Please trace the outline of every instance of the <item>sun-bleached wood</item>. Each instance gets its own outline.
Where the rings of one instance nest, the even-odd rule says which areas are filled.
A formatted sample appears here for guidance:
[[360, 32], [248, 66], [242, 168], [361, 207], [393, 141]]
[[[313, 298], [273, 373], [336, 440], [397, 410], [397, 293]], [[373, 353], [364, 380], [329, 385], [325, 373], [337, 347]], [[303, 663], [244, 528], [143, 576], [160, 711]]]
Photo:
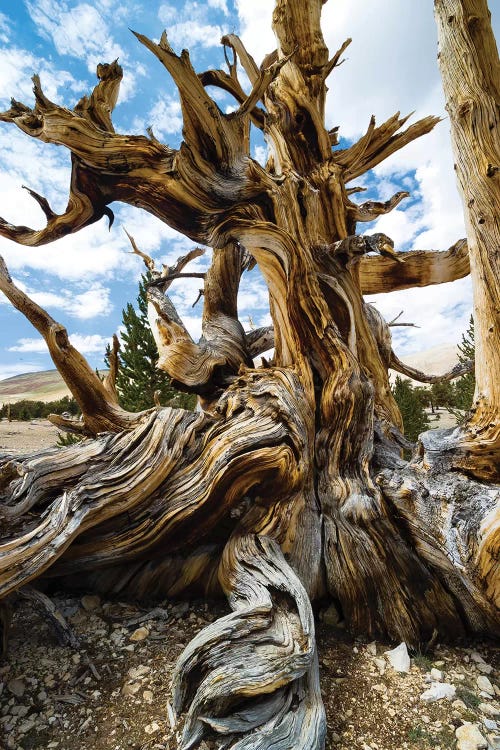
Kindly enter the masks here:
[[[379, 125], [368, 114], [366, 134], [345, 150], [338, 148], [338, 128], [324, 125], [326, 81], [340, 63], [349, 39], [330, 57], [321, 32], [322, 0], [276, 0], [273, 17], [276, 46], [259, 66], [234, 33], [222, 38], [228, 70], [195, 72], [187, 52], [175, 53], [165, 32], [158, 43], [136, 33], [178, 87], [183, 119], [183, 143], [177, 151], [161, 143], [150, 129], [147, 137], [116, 134], [111, 120], [123, 71], [116, 62], [98, 67], [98, 86], [71, 111], [48, 100], [35, 76], [35, 108], [16, 102], [0, 117], [36, 139], [65, 146], [73, 156], [68, 210], [57, 216], [31, 185], [30, 192], [46, 215], [46, 228], [37, 230], [0, 221], [0, 234], [21, 244], [37, 245], [56, 240], [104, 217], [114, 219], [108, 205], [115, 200], [139, 206], [213, 252], [206, 272], [188, 266], [202, 252], [198, 247], [161, 271], [130, 234], [131, 245], [152, 276], [147, 290], [149, 320], [163, 367], [178, 387], [199, 395], [200, 412], [158, 406], [137, 416], [119, 409], [113, 385], [118, 343], [112, 348], [110, 374], [104, 384], [72, 346], [60, 326], [13, 284], [5, 267], [0, 274], [0, 288], [45, 337], [57, 366], [81, 405], [86, 441], [22, 458], [0, 458], [0, 597], [42, 576], [116, 596], [153, 597], [226, 594], [232, 611], [200, 633], [181, 655], [173, 679], [182, 750], [197, 747], [205, 737], [232, 750], [321, 750], [325, 732], [312, 613], [313, 603], [334, 601], [351, 631], [397, 639], [417, 647], [435, 637], [498, 633], [499, 571], [498, 473], [492, 458], [498, 403], [484, 372], [479, 374], [480, 404], [470, 425], [463, 430], [423, 432], [410, 460], [402, 456], [413, 447], [403, 436], [401, 416], [391, 392], [388, 371], [395, 363], [390, 326], [363, 295], [453, 281], [468, 274], [470, 245], [474, 281], [489, 310], [498, 285], [473, 235], [444, 251], [398, 252], [387, 235], [357, 233], [357, 224], [391, 211], [408, 195], [401, 190], [387, 201], [355, 201], [362, 188], [353, 181], [438, 123], [431, 115], [411, 124], [398, 113]], [[238, 292], [243, 274], [257, 263], [269, 291], [271, 325], [246, 332], [238, 316]], [[202, 337], [195, 342], [167, 294], [187, 276], [199, 279], [203, 302]], [[270, 149], [265, 167], [250, 158], [250, 125], [262, 130]], [[225, 115], [210, 96], [209, 86], [217, 86], [234, 96], [238, 109]], [[441, 56], [461, 60], [460, 34], [452, 33]], [[438, 4], [457, 19], [471, 0], [444, 0]], [[274, 354], [257, 369], [253, 360], [273, 346]], [[497, 186], [493, 155], [484, 174]], [[240, 64], [249, 80], [248, 91], [238, 76]], [[473, 27], [477, 46], [484, 18]], [[479, 58], [494, 54], [488, 41]], [[465, 137], [457, 140], [459, 153], [468, 147]], [[484, 186], [476, 183], [479, 205]], [[417, 373], [429, 383], [436, 376]]]
[[474, 298], [474, 317], [476, 344], [476, 387], [473, 416], [465, 425], [461, 439], [462, 455], [457, 457], [457, 465], [467, 470], [481, 461], [487, 452], [493, 476], [500, 464], [500, 319], [500, 61], [486, 0], [435, 0], [435, 12], [438, 29], [440, 67], [450, 122], [456, 174], [465, 214]]

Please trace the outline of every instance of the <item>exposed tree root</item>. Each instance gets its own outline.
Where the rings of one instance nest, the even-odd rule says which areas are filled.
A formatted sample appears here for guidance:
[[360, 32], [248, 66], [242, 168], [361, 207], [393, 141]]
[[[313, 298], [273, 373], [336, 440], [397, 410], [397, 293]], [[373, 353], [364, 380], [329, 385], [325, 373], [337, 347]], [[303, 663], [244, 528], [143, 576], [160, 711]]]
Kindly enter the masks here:
[[307, 593], [294, 572], [286, 562], [278, 545], [266, 537], [248, 535], [234, 537], [227, 545], [221, 565], [220, 576], [233, 612], [204, 629], [188, 646], [179, 659], [173, 679], [175, 711], [180, 712], [189, 706], [185, 719], [181, 746], [183, 750], [196, 746], [206, 731], [211, 730], [224, 740], [219, 746], [242, 750], [265, 750], [277, 747], [287, 750], [315, 750], [322, 747], [325, 734], [325, 716], [320, 694], [312, 609]]

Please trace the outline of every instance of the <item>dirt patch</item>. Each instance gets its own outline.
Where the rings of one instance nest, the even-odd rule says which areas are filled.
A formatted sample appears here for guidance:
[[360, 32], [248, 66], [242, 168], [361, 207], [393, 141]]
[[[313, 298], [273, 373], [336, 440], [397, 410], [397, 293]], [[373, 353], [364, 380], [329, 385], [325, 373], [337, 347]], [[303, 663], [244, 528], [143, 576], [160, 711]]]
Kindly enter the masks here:
[[[177, 750], [179, 742], [172, 721], [170, 679], [177, 656], [199, 630], [228, 611], [223, 603], [188, 602], [164, 603], [149, 610], [127, 602], [102, 602], [94, 598], [86, 599], [55, 597], [55, 602], [71, 624], [81, 642], [77, 650], [58, 645], [50, 628], [26, 602], [14, 614], [9, 652], [1, 668], [0, 723], [4, 732], [4, 746], [9, 750]], [[474, 723], [494, 748], [500, 689], [493, 687], [497, 695], [482, 693], [477, 679], [485, 675], [493, 686], [498, 675], [499, 655], [491, 644], [477, 643], [458, 648], [437, 645], [432, 655], [413, 657], [409, 674], [395, 672], [383, 654], [392, 644], [368, 643], [351, 638], [345, 631], [318, 623], [321, 682], [329, 729], [326, 750], [414, 750], [445, 750], [456, 747], [455, 729], [468, 721]], [[431, 686], [431, 668], [441, 673], [439, 682], [454, 685], [456, 696], [424, 704], [420, 695]], [[210, 740], [200, 748], [216, 748]]]
[[59, 430], [46, 420], [34, 420], [29, 422], [19, 421], [15, 421], [9, 422], [6, 418], [0, 421], [0, 453], [19, 454], [27, 454], [39, 451], [56, 445]]

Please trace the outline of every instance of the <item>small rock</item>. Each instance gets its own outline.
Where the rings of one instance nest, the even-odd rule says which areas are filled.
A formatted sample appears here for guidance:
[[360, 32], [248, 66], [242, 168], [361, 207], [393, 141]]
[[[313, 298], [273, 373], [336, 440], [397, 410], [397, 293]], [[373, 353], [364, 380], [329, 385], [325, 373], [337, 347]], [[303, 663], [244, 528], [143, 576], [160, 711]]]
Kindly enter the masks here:
[[385, 656], [395, 671], [406, 673], [410, 672], [410, 659], [406, 645], [403, 641], [399, 646], [389, 651], [385, 652]]
[[482, 720], [484, 725], [487, 730], [491, 731], [495, 731], [499, 728], [497, 722], [491, 719], [486, 719], [486, 718]]
[[143, 693], [143, 699], [148, 703], [152, 703], [153, 699], [153, 692], [149, 690], [145, 690]]
[[396, 715], [396, 711], [391, 707], [390, 706], [387, 710], [388, 714], [392, 717], [395, 717]]
[[421, 694], [420, 699], [425, 702], [433, 702], [444, 699], [450, 700], [455, 697], [456, 690], [455, 686], [448, 683], [436, 683], [431, 683], [431, 687], [428, 690]]
[[139, 690], [141, 686], [140, 683], [132, 683], [126, 682], [123, 686], [121, 690], [122, 695], [127, 696], [134, 696]]
[[377, 644], [375, 641], [368, 644], [367, 643], [366, 649], [369, 654], [373, 656], [377, 656]]
[[459, 710], [463, 710], [461, 711], [467, 710], [467, 706], [466, 705], [462, 700], [458, 699], [452, 702], [452, 707]]
[[487, 663], [481, 662], [476, 665], [476, 667], [480, 673], [487, 675], [489, 675], [493, 671], [493, 667]]
[[457, 750], [475, 750], [486, 749], [488, 745], [486, 740], [479, 731], [477, 725], [468, 723], [456, 729], [455, 733], [457, 740]]
[[7, 685], [8, 690], [15, 696], [19, 698], [23, 696], [26, 688], [24, 681], [20, 678], [14, 678], [8, 682]]
[[82, 606], [85, 611], [93, 611], [99, 608], [101, 601], [99, 596], [95, 595], [86, 595], [82, 597], [81, 602]]
[[387, 691], [387, 689], [385, 685], [381, 683], [380, 684], [376, 684], [372, 686], [372, 690], [373, 690], [380, 693], [386, 693]]
[[334, 732], [333, 732], [329, 734], [330, 740], [330, 741], [336, 744], [340, 742], [342, 738], [341, 737], [340, 735]]
[[493, 696], [495, 691], [491, 682], [486, 676], [481, 675], [476, 678], [476, 682], [479, 690], [489, 695]]
[[443, 678], [443, 672], [435, 668], [432, 668], [430, 674], [432, 681], [441, 682]]
[[137, 642], [141, 641], [145, 639], [149, 636], [149, 629], [143, 627], [138, 628], [130, 635], [129, 640], [133, 642]]
[[472, 652], [470, 655], [470, 659], [476, 663], [485, 663], [485, 661], [483, 657], [477, 652]]
[[333, 603], [321, 613], [320, 618], [326, 625], [332, 626], [336, 626], [341, 621], [341, 617], [339, 611]]
[[127, 673], [130, 678], [134, 680], [143, 676], [150, 672], [150, 667], [145, 665], [139, 665], [136, 667], [131, 667]]
[[374, 663], [377, 667], [381, 676], [384, 674], [386, 670], [386, 663], [384, 659], [376, 658], [375, 660], [374, 658]]
[[480, 703], [478, 707], [479, 711], [484, 714], [488, 716], [495, 717], [500, 717], [500, 710], [490, 704], [484, 703]]
[[488, 746], [489, 750], [500, 750], [500, 734], [496, 734], [490, 733], [487, 736]]
[[145, 726], [145, 732], [148, 734], [152, 734], [157, 732], [161, 729], [160, 728], [159, 724], [155, 721], [154, 721], [150, 724]]
[[21, 724], [17, 729], [20, 734], [24, 734], [30, 731], [35, 725], [35, 721], [31, 719], [29, 719], [25, 721], [21, 723]]

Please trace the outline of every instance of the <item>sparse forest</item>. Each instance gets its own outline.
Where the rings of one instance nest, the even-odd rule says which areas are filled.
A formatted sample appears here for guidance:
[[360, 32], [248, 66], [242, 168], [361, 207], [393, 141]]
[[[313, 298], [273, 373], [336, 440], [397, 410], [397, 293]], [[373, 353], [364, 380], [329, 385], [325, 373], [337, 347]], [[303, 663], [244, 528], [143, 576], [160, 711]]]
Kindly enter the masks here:
[[[46, 226], [39, 230], [0, 221], [0, 234], [22, 245], [39, 247], [112, 215], [109, 203], [119, 201], [143, 208], [197, 243], [214, 249], [211, 264], [203, 279], [202, 337], [194, 342], [167, 293], [173, 280], [187, 274], [198, 247], [161, 271], [133, 240], [151, 276], [147, 288], [148, 315], [162, 368], [175, 388], [197, 396], [200, 412], [165, 406], [135, 412], [120, 406], [116, 388], [118, 357], [113, 349], [109, 376], [103, 382], [69, 341], [66, 330], [14, 284], [3, 261], [0, 267], [0, 289], [45, 338], [53, 360], [81, 409], [84, 442], [24, 459], [3, 458], [0, 465], [1, 518], [0, 597], [44, 576], [62, 585], [141, 599], [191, 594], [227, 597], [231, 612], [202, 630], [182, 653], [173, 676], [174, 709], [181, 729], [183, 750], [199, 747], [205, 737], [232, 750], [319, 750], [324, 744], [326, 725], [319, 684], [313, 611], [320, 604], [334, 604], [353, 632], [402, 640], [416, 649], [435, 638], [499, 634], [500, 322], [500, 64], [486, 0], [435, 0], [440, 65], [468, 237], [448, 249], [399, 252], [389, 236], [364, 234], [362, 224], [393, 210], [408, 194], [401, 191], [385, 202], [360, 200], [358, 178], [438, 124], [433, 115], [412, 123], [398, 113], [379, 125], [373, 116], [362, 138], [342, 149], [336, 131], [325, 126], [325, 93], [350, 39], [330, 55], [321, 32], [322, 0], [276, 0], [272, 19], [277, 48], [257, 63], [235, 34], [223, 36], [228, 70], [195, 71], [187, 51], [175, 52], [165, 31], [158, 42], [135, 33], [175, 82], [182, 106], [183, 142], [176, 151], [154, 137], [116, 133], [112, 118], [123, 72], [117, 61], [98, 65], [96, 87], [71, 110], [49, 100], [35, 75], [33, 109], [15, 99], [0, 120], [43, 142], [59, 144], [71, 151], [72, 171], [67, 211], [57, 215], [43, 196], [29, 190], [46, 215]], [[466, 420], [457, 429], [424, 431], [411, 455], [387, 370], [431, 384], [440, 378], [405, 367], [393, 353], [390, 327], [364, 295], [452, 281], [470, 273], [474, 290], [475, 363], [461, 362], [444, 381], [475, 369], [474, 401]], [[238, 318], [237, 297], [241, 276], [257, 263], [268, 287], [272, 326], [246, 332]], [[271, 151], [265, 167], [250, 157], [250, 127], [262, 130]], [[209, 95], [212, 85], [232, 94], [238, 107], [225, 115]], [[274, 357], [256, 369], [253, 359], [273, 347]], [[244, 69], [250, 90], [238, 72]]]

